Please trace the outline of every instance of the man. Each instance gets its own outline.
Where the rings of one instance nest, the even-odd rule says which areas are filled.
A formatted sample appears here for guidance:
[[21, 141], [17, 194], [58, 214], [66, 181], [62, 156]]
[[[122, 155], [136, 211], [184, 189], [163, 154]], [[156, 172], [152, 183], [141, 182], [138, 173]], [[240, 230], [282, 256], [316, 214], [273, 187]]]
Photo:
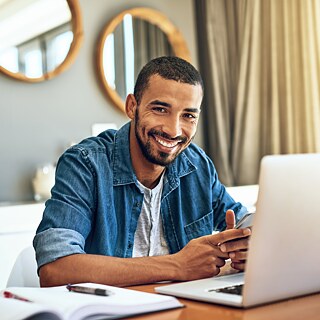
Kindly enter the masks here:
[[[87, 139], [66, 151], [59, 160], [56, 171], [56, 183], [52, 190], [52, 198], [47, 201], [43, 217], [34, 240], [41, 285], [48, 286], [84, 282], [93, 282], [121, 286], [149, 283], [166, 280], [191, 280], [217, 275], [227, 259], [231, 257], [233, 267], [240, 270], [244, 269], [250, 229], [233, 229], [235, 223], [247, 210], [232, 199], [219, 181], [213, 164], [201, 149], [192, 143], [197, 127], [203, 93], [203, 86], [200, 74], [191, 64], [177, 57], [161, 57], [151, 61], [140, 71], [133, 94], [129, 94], [126, 100], [126, 112], [131, 121], [118, 130], [108, 130], [96, 137]], [[212, 235], [213, 230], [222, 231]]]

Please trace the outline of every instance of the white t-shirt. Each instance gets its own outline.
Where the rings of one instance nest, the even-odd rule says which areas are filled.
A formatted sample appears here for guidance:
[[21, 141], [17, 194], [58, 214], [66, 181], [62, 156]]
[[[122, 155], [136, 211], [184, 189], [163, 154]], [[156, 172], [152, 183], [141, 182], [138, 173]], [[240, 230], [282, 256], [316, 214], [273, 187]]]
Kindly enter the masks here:
[[168, 246], [164, 237], [162, 220], [160, 212], [160, 208], [164, 173], [162, 176], [157, 186], [153, 189], [149, 189], [142, 185], [138, 180], [139, 188], [144, 194], [142, 209], [138, 220], [137, 227], [134, 238], [134, 243], [132, 257], [152, 256], [156, 256], [169, 254]]

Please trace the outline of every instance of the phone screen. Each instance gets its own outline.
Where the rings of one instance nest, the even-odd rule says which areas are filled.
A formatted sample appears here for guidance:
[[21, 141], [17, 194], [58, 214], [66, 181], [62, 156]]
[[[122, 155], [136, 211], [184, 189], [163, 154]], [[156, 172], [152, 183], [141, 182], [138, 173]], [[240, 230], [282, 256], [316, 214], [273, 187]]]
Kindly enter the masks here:
[[241, 228], [245, 228], [252, 227], [253, 223], [254, 212], [250, 212], [252, 213], [246, 213], [237, 223], [235, 227], [237, 229]]

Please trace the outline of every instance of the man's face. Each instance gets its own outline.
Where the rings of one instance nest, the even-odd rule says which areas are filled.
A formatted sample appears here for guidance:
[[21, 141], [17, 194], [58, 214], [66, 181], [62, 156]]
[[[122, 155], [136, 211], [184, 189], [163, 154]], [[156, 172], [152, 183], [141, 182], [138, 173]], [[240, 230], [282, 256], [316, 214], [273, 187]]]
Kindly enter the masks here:
[[133, 113], [135, 136], [143, 156], [150, 162], [157, 165], [165, 166], [172, 162], [191, 142], [195, 135], [198, 121], [203, 93], [200, 85], [192, 85], [164, 79], [158, 75], [155, 75], [150, 78], [148, 87], [144, 92], [139, 106], [136, 106]]

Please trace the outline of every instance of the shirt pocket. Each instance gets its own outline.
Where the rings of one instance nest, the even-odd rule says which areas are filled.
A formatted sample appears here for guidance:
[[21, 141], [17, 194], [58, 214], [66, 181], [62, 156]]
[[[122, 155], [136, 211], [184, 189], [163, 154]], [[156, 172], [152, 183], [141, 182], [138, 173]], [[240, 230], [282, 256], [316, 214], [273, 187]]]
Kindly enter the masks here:
[[201, 236], [212, 234], [213, 228], [213, 211], [212, 211], [207, 214], [189, 224], [185, 225], [184, 228], [187, 237], [189, 241], [195, 238], [197, 238]]

